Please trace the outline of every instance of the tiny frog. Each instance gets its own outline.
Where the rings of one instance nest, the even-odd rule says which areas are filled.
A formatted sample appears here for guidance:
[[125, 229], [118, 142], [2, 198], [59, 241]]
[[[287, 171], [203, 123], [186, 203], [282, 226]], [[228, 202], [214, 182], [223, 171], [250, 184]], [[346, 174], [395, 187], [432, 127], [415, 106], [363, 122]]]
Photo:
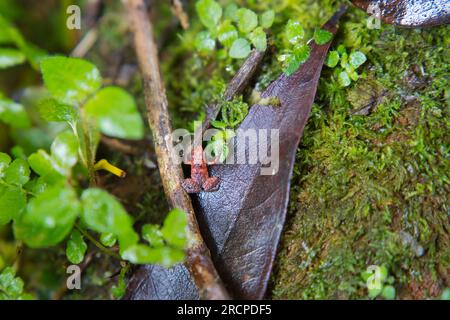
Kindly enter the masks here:
[[201, 146], [194, 146], [192, 153], [192, 157], [191, 161], [185, 163], [191, 165], [191, 178], [185, 179], [182, 183], [183, 188], [189, 193], [199, 193], [202, 189], [206, 192], [213, 192], [219, 190], [220, 179], [217, 177], [209, 177], [206, 160], [204, 156], [203, 150]]

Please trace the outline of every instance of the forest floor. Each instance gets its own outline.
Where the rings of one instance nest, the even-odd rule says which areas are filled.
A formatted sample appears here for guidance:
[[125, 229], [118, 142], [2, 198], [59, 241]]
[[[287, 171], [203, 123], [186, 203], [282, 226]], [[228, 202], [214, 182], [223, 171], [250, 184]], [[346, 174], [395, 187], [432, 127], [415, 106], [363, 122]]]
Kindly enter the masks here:
[[[273, 272], [269, 297], [275, 299], [360, 299], [369, 296], [362, 274], [370, 266], [384, 266], [389, 271], [386, 284], [395, 287], [395, 297], [402, 299], [437, 298], [450, 286], [449, 215], [448, 203], [449, 187], [449, 67], [449, 26], [426, 29], [404, 29], [382, 24], [379, 29], [367, 29], [367, 14], [351, 6], [342, 20], [331, 50], [343, 45], [347, 51], [358, 50], [367, 55], [367, 62], [359, 69], [359, 79], [342, 88], [332, 69], [324, 66], [312, 112], [299, 146], [292, 180], [288, 214]], [[156, 5], [155, 32], [160, 49], [162, 76], [165, 81], [174, 128], [182, 128], [203, 116], [206, 105], [217, 100], [241, 62], [224, 59], [218, 51], [205, 57], [194, 53], [192, 41], [201, 28], [194, 10], [188, 10], [192, 23], [188, 30], [182, 31], [167, 5]], [[290, 18], [300, 21], [310, 35], [336, 11], [342, 1], [324, 0], [278, 0], [274, 1], [236, 1], [258, 12], [273, 8], [276, 12], [275, 23], [271, 30], [270, 45], [259, 74], [242, 98], [248, 102], [253, 90], [261, 91], [283, 71], [277, 57], [282, 42], [279, 35]], [[161, 222], [167, 207], [154, 165], [155, 160], [150, 152], [144, 156], [115, 153], [111, 160], [128, 170], [127, 178], [120, 183], [104, 178], [103, 185], [122, 200], [127, 209], [141, 222]], [[131, 78], [123, 80], [144, 114], [143, 95], [130, 38], [124, 36], [128, 27], [124, 12], [118, 4], [107, 8], [100, 22], [98, 41], [86, 57], [98, 66], [106, 78], [117, 79], [125, 61], [131, 69]], [[111, 297], [108, 288], [114, 284], [104, 279], [113, 276], [109, 259], [99, 259], [96, 254], [86, 273], [87, 285], [81, 293], [70, 294], [72, 298]], [[63, 283], [64, 269], [57, 276], [44, 268], [38, 280], [33, 280], [33, 263], [25, 267], [25, 280], [31, 286], [45, 282], [53, 293]], [[35, 262], [45, 254], [55, 259], [64, 258], [63, 253], [49, 250], [45, 253], [32, 253], [26, 258]], [[108, 146], [103, 145], [99, 152], [109, 153]], [[40, 292], [41, 297], [50, 297], [48, 292]]]

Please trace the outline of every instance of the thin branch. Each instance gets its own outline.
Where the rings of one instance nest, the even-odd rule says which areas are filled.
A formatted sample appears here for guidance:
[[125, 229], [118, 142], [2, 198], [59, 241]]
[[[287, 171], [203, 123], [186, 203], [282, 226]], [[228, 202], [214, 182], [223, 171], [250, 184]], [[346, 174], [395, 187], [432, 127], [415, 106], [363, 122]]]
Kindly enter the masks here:
[[183, 4], [182, 4], [181, 0], [172, 0], [171, 9], [172, 12], [177, 18], [179, 20], [182, 27], [185, 30], [189, 28], [189, 18], [187, 14], [183, 8]]
[[172, 158], [172, 152], [173, 142], [171, 134], [172, 130], [168, 112], [168, 104], [164, 86], [160, 74], [157, 47], [154, 39], [152, 25], [147, 14], [143, 0], [122, 0], [128, 12], [133, 31], [135, 49], [141, 72], [143, 78], [144, 90], [147, 108], [148, 123], [152, 131], [156, 154], [162, 182], [165, 193], [171, 207], [179, 208], [187, 212], [188, 222], [188, 229], [190, 242], [187, 251], [187, 258], [185, 263], [203, 299], [229, 299], [229, 296], [214, 266], [208, 249], [201, 235], [190, 198], [181, 185], [184, 178], [181, 167]]

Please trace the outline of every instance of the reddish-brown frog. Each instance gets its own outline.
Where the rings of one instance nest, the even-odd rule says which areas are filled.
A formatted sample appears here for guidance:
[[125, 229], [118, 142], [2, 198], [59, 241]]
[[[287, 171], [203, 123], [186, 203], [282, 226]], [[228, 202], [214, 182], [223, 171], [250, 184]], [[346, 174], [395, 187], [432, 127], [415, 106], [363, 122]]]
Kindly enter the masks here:
[[220, 180], [218, 177], [210, 177], [208, 173], [207, 164], [204, 154], [203, 148], [200, 146], [195, 146], [192, 151], [192, 156], [191, 161], [185, 163], [191, 165], [191, 178], [185, 179], [182, 183], [183, 188], [189, 193], [199, 193], [202, 189], [206, 192], [213, 192], [219, 190]]

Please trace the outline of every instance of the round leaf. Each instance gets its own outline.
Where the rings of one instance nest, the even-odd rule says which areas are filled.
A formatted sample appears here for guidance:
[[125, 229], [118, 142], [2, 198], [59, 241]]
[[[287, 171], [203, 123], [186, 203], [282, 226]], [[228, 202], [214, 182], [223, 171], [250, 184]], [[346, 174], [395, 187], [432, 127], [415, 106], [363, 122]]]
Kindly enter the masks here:
[[0, 178], [2, 178], [4, 174], [5, 171], [9, 165], [11, 161], [11, 157], [8, 154], [0, 152]]
[[25, 62], [26, 58], [24, 54], [20, 51], [15, 49], [1, 48], [0, 49], [0, 69], [2, 69], [21, 64]]
[[4, 180], [8, 183], [14, 185], [22, 186], [23, 185], [29, 181], [30, 171], [29, 166], [26, 160], [20, 159], [15, 159], [9, 166], [5, 171], [4, 176]]
[[187, 217], [186, 213], [181, 210], [177, 209], [172, 209], [169, 213], [164, 222], [161, 232], [165, 240], [171, 245], [180, 248], [184, 248], [187, 242], [186, 231], [187, 221]]
[[142, 232], [142, 237], [153, 247], [158, 247], [163, 246], [164, 242], [163, 240], [163, 236], [158, 226], [150, 224], [147, 224], [142, 227], [141, 234]]
[[83, 208], [81, 217], [86, 225], [93, 230], [102, 233], [112, 233], [116, 235], [126, 234], [132, 230], [132, 222], [131, 218], [120, 203], [111, 195], [107, 192], [103, 190], [95, 188], [91, 188], [84, 191], [81, 198]]
[[84, 109], [85, 113], [93, 118], [97, 119], [101, 132], [107, 135], [114, 137], [126, 139], [142, 139], [144, 135], [144, 126], [143, 121], [138, 111], [134, 98], [121, 88], [117, 87], [108, 87], [101, 90], [85, 104]]
[[82, 262], [84, 258], [86, 250], [87, 250], [87, 245], [83, 238], [82, 234], [77, 230], [73, 230], [71, 234], [70, 238], [67, 242], [66, 251], [66, 255], [69, 261], [74, 264], [78, 264]]
[[258, 27], [248, 34], [248, 38], [252, 43], [257, 50], [261, 51], [265, 51], [267, 47], [267, 41], [266, 34], [262, 28]]
[[78, 150], [79, 146], [77, 137], [75, 135], [72, 131], [64, 131], [57, 136], [51, 146], [52, 158], [56, 161], [58, 165], [68, 170], [76, 164], [77, 160]]
[[18, 218], [20, 214], [26, 205], [26, 197], [24, 192], [18, 187], [11, 186], [11, 187], [0, 186], [0, 226], [9, 223], [13, 219]]
[[251, 50], [250, 45], [246, 39], [240, 38], [236, 40], [235, 40], [232, 45], [229, 53], [230, 57], [238, 59], [246, 58], [249, 54]]
[[74, 104], [83, 102], [88, 96], [98, 90], [102, 83], [102, 79], [99, 70], [92, 64], [84, 60], [76, 58], [69, 58], [60, 56], [44, 58], [41, 63], [41, 71], [43, 75], [43, 79], [46, 86], [54, 98], [64, 103]]
[[322, 29], [316, 29], [313, 36], [314, 40], [318, 45], [322, 45], [327, 43], [332, 39], [333, 35], [332, 33], [326, 30]]
[[27, 113], [22, 105], [14, 102], [15, 101], [0, 98], [0, 120], [8, 124], [14, 128], [28, 128], [30, 125], [30, 121]]
[[230, 20], [226, 20], [219, 28], [218, 33], [218, 39], [220, 43], [227, 47], [230, 47], [234, 41], [238, 38], [238, 33], [235, 27], [232, 25]]
[[217, 25], [222, 15], [222, 8], [216, 1], [212, 0], [199, 0], [196, 4], [196, 10], [202, 24], [209, 29], [214, 29]]
[[63, 122], [64, 121], [71, 123], [75, 123], [78, 117], [77, 110], [73, 106], [66, 104], [60, 103], [54, 99], [44, 99], [39, 104], [39, 112], [42, 118], [47, 121]]
[[293, 44], [299, 43], [298, 42], [302, 39], [303, 39], [305, 34], [304, 30], [302, 26], [298, 21], [290, 20], [289, 20], [286, 26], [286, 36], [289, 42]]
[[359, 52], [361, 51], [351, 52], [349, 59], [349, 62], [355, 69], [362, 65], [367, 59], [363, 52]]
[[202, 31], [197, 34], [194, 41], [194, 44], [197, 50], [202, 53], [206, 53], [210, 52], [214, 50], [216, 41], [212, 38], [211, 33], [208, 31]]
[[244, 33], [247, 33], [253, 30], [258, 24], [258, 18], [256, 14], [251, 10], [244, 8], [242, 8], [237, 11], [238, 25], [239, 30]]
[[339, 62], [339, 53], [336, 51], [330, 51], [327, 57], [327, 59], [325, 63], [328, 67], [332, 68], [336, 67]]
[[24, 241], [29, 247], [36, 248], [47, 247], [55, 245], [61, 242], [70, 232], [80, 212], [80, 205], [75, 191], [70, 187], [53, 186], [48, 189], [31, 200], [28, 204], [25, 213], [18, 219], [14, 222], [14, 233], [16, 238]]
[[260, 19], [260, 23], [261, 27], [266, 29], [271, 27], [274, 21], [275, 16], [275, 12], [272, 10], [268, 10], [261, 15]]

